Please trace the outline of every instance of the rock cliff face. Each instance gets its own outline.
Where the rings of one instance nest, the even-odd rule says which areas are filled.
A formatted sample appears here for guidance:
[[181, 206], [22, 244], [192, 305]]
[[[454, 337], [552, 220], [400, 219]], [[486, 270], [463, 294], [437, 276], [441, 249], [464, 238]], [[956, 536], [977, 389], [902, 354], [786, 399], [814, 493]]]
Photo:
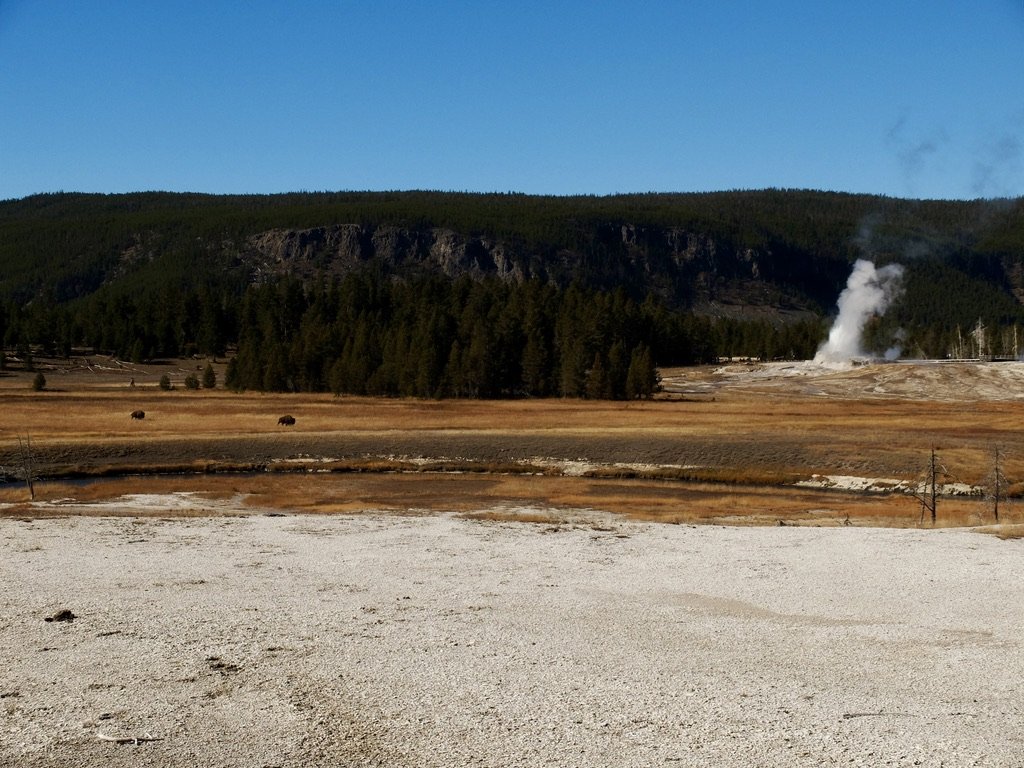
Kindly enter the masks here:
[[[823, 286], [773, 279], [777, 254], [732, 246], [701, 233], [678, 228], [647, 228], [626, 224], [597, 226], [580, 234], [576, 248], [529, 249], [486, 236], [472, 236], [446, 229], [413, 229], [391, 226], [363, 227], [352, 223], [299, 230], [271, 229], [248, 238], [241, 256], [250, 265], [257, 281], [285, 273], [308, 281], [317, 275], [340, 276], [371, 262], [400, 277], [431, 271], [452, 278], [467, 276], [474, 279], [489, 277], [520, 283], [534, 278], [564, 286], [576, 279], [602, 288], [622, 287], [641, 296], [651, 291], [674, 306], [717, 307], [716, 314], [730, 314], [728, 306], [787, 306], [793, 310], [819, 310]], [[845, 277], [845, 263], [825, 280], [834, 284]], [[825, 294], [834, 289], [826, 284]]]
[[243, 256], [263, 275], [290, 274], [305, 278], [318, 274], [343, 275], [360, 265], [375, 262], [388, 269], [404, 272], [419, 270], [436, 271], [450, 277], [466, 275], [476, 278], [492, 275], [519, 283], [533, 277], [547, 277], [531, 271], [529, 265], [518, 259], [501, 243], [485, 238], [466, 238], [450, 230], [440, 229], [413, 230], [397, 227], [365, 228], [352, 224], [320, 227], [303, 230], [270, 230], [249, 238]]

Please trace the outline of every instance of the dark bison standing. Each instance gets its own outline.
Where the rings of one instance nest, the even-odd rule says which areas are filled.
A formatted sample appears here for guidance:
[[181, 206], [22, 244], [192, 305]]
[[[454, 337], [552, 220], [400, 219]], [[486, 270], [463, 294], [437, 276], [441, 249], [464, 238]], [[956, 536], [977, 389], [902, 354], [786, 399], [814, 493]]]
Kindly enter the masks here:
[[145, 412], [142, 410], [133, 410], [130, 415], [132, 420], [141, 420], [145, 418]]
[[294, 425], [296, 421], [294, 417], [290, 415], [284, 415], [279, 418], [278, 423], [279, 425], [290, 426]]

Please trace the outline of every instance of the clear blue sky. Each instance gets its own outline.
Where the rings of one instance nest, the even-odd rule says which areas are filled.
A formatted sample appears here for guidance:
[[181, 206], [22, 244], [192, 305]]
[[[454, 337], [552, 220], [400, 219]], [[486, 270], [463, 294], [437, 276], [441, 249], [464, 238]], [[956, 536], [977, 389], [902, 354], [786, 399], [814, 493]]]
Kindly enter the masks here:
[[202, 0], [0, 0], [0, 199], [54, 191], [124, 192], [142, 190], [261, 193], [307, 190], [439, 189], [563, 194], [774, 188], [822, 189], [919, 198], [964, 198], [1024, 196], [1024, 0], [644, 0], [456, 1]]

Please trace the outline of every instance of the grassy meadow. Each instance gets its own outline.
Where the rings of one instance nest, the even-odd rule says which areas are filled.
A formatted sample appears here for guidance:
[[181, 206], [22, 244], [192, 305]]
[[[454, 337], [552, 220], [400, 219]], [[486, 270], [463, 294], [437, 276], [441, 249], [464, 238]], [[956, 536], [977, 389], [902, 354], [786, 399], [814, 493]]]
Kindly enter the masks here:
[[[1007, 524], [1023, 522], [1017, 497], [1024, 477], [1024, 439], [1017, 431], [1024, 405], [1012, 400], [964, 402], [948, 400], [809, 395], [796, 390], [735, 387], [697, 396], [668, 391], [654, 401], [616, 402], [553, 399], [500, 401], [384, 399], [184, 389], [161, 390], [155, 382], [168, 369], [180, 380], [190, 363], [164, 367], [50, 369], [44, 391], [32, 391], [29, 372], [9, 372], [0, 379], [0, 463], [12, 481], [0, 486], [0, 499], [8, 515], [68, 513], [68, 507], [29, 506], [25, 483], [13, 482], [23, 462], [18, 441], [31, 440], [36, 500], [98, 501], [135, 493], [199, 493], [199, 497], [239, 499], [239, 512], [265, 508], [318, 513], [350, 513], [368, 509], [460, 513], [482, 518], [548, 521], [556, 510], [593, 509], [640, 519], [676, 523], [879, 525], [919, 525], [922, 505], [911, 495], [793, 486], [816, 475], [881, 478], [912, 483], [922, 479], [933, 447], [939, 451], [946, 481], [984, 487], [993, 470], [995, 448], [999, 447], [1003, 476], [1000, 521]], [[940, 497], [937, 525], [980, 525], [994, 522], [990, 502], [977, 495]], [[295, 426], [278, 425], [279, 416], [293, 415]], [[131, 419], [133, 410], [145, 410], [145, 419]]]

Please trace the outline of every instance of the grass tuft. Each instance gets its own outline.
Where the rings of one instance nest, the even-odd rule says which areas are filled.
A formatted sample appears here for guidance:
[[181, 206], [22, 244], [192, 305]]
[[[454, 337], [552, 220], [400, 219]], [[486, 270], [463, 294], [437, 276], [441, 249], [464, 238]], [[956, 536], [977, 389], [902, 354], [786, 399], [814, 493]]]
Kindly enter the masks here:
[[542, 524], [549, 524], [556, 523], [560, 520], [557, 511], [550, 513], [544, 513], [533, 511], [499, 510], [489, 510], [466, 512], [458, 516], [464, 519], [476, 521], [507, 522]]
[[998, 538], [1004, 540], [1020, 539], [1024, 538], [1024, 523], [1016, 524], [1003, 524], [983, 527], [976, 529], [980, 532], [994, 535]]

